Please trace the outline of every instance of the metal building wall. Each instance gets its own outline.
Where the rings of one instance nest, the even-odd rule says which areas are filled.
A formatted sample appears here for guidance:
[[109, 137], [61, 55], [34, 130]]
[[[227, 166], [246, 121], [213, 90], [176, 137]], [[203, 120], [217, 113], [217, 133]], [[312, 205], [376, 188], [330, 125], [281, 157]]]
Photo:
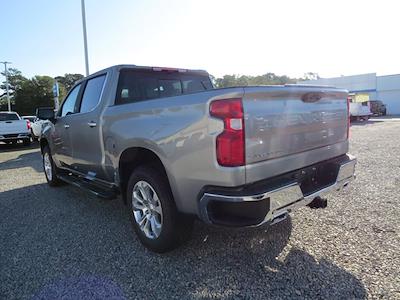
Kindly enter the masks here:
[[377, 98], [385, 103], [387, 107], [388, 114], [400, 114], [400, 74], [395, 74], [397, 75], [393, 75], [381, 76], [377, 77]]
[[376, 76], [376, 73], [365, 74], [350, 76], [345, 76], [333, 78], [328, 78], [299, 82], [301, 84], [312, 84], [333, 86], [349, 90], [349, 92], [368, 93], [371, 100], [382, 100], [387, 106], [387, 113], [393, 115], [400, 115], [400, 74], [383, 76]]

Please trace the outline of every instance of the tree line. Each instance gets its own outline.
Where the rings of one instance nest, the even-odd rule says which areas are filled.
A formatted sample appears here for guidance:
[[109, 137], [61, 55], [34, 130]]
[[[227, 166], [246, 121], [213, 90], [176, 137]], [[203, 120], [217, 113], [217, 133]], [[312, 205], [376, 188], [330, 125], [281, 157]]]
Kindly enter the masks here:
[[[59, 97], [61, 103], [67, 93], [76, 81], [84, 77], [82, 74], [73, 74], [69, 73], [53, 78], [49, 76], [37, 75], [31, 78], [24, 77], [18, 69], [10, 68], [8, 71], [8, 83], [10, 94], [12, 110], [17, 112], [21, 115], [34, 115], [37, 107], [54, 107], [54, 100], [52, 88], [56, 79], [59, 85]], [[256, 76], [240, 75], [225, 75], [221, 77], [210, 76], [216, 88], [258, 85], [275, 85], [292, 84], [304, 80], [319, 79], [318, 73], [309, 72], [304, 74], [303, 78], [294, 78], [284, 75], [277, 75], [273, 73], [268, 73]], [[2, 95], [0, 90], [0, 111], [7, 110], [6, 84], [4, 80], [0, 87], [4, 92]], [[5, 75], [3, 71], [2, 75]]]
[[[67, 92], [74, 84], [78, 80], [84, 77], [82, 74], [65, 74], [62, 76], [52, 77], [44, 75], [37, 75], [31, 78], [24, 77], [18, 69], [10, 68], [8, 71], [8, 84], [12, 110], [17, 112], [21, 115], [34, 115], [37, 107], [54, 107], [53, 85], [56, 79], [59, 84], [59, 96], [60, 102], [66, 96]], [[0, 88], [4, 91], [0, 98], [0, 111], [7, 110], [6, 82], [4, 80], [0, 86]], [[4, 76], [4, 72], [0, 73]]]

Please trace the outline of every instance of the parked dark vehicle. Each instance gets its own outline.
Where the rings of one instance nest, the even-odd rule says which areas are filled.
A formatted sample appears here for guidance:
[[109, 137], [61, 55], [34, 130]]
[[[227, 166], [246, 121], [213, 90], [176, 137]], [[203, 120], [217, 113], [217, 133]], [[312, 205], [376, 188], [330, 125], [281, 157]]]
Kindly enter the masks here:
[[386, 106], [382, 101], [378, 100], [372, 100], [368, 102], [370, 103], [370, 109], [373, 115], [378, 116], [385, 116], [386, 114]]
[[192, 229], [193, 217], [197, 217], [207, 223], [228, 226], [257, 226], [263, 224], [274, 224], [284, 219], [290, 211], [308, 205], [313, 208], [326, 207], [325, 194], [343, 189], [354, 177], [355, 158], [348, 154], [349, 118], [347, 91], [335, 88], [297, 85], [239, 87], [215, 89], [206, 71], [121, 65], [105, 69], [79, 81], [70, 91], [56, 115], [51, 110], [40, 112], [39, 117], [49, 120], [44, 125], [40, 142], [46, 179], [52, 187], [64, 181], [86, 189], [101, 197], [113, 198], [120, 194], [128, 208], [133, 227], [142, 243], [153, 251], [164, 252], [172, 249], [188, 238]]

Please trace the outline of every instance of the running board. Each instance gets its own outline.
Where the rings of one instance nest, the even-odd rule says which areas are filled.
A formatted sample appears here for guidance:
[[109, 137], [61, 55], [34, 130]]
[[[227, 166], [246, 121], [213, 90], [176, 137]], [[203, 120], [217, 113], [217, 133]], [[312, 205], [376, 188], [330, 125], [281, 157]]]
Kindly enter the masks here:
[[117, 197], [117, 193], [114, 189], [110, 189], [108, 190], [99, 186], [99, 185], [73, 175], [67, 175], [61, 174], [56, 176], [59, 178], [59, 179], [77, 187], [81, 188], [97, 196], [98, 197], [105, 199], [113, 199]]

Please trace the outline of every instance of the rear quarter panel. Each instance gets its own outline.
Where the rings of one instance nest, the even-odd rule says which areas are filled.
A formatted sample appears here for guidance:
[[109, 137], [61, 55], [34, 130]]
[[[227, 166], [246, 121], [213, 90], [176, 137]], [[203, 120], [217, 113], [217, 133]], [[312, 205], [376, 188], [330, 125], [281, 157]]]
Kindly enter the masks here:
[[180, 211], [188, 213], [197, 213], [197, 197], [202, 187], [206, 185], [237, 186], [245, 183], [245, 174], [244, 167], [234, 168], [223, 168], [217, 164], [215, 156], [215, 138], [223, 129], [223, 122], [209, 117], [209, 103], [216, 99], [240, 97], [243, 95], [243, 88], [231, 88], [204, 92], [174, 97], [164, 98], [120, 105], [111, 105], [104, 112], [102, 118], [104, 145], [105, 143], [106, 168], [111, 172], [118, 170], [119, 158], [124, 150], [133, 147], [140, 147], [148, 149], [158, 155], [165, 167], [176, 203]]

